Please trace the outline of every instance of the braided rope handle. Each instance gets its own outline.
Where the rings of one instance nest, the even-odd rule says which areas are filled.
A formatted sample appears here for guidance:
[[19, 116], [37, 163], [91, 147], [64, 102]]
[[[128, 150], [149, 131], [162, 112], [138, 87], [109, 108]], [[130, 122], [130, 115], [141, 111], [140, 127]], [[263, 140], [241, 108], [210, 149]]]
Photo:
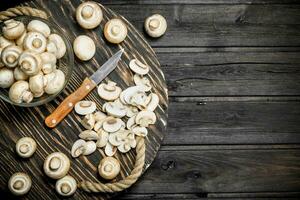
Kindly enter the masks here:
[[33, 16], [42, 18], [47, 19], [48, 16], [47, 16], [46, 12], [38, 9], [26, 6], [18, 6], [16, 7], [7, 9], [6, 11], [1, 11], [0, 14], [0, 22], [2, 22], [11, 18], [14, 17], [22, 15]]
[[145, 141], [143, 137], [138, 136], [137, 138], [136, 155], [136, 159], [135, 163], [134, 168], [131, 172], [131, 174], [124, 179], [114, 183], [107, 183], [105, 184], [98, 182], [83, 181], [78, 184], [78, 187], [82, 189], [87, 192], [101, 192], [108, 193], [119, 192], [128, 188], [134, 184], [138, 179], [142, 173], [143, 168], [145, 163]]

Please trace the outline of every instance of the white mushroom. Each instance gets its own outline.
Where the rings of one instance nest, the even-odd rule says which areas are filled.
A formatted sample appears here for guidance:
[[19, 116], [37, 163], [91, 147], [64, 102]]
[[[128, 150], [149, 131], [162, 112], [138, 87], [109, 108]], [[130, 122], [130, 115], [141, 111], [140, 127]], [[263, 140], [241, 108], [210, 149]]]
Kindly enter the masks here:
[[93, 113], [96, 109], [96, 105], [95, 102], [89, 101], [79, 101], [79, 102], [75, 104], [75, 112], [80, 115], [85, 115]]
[[45, 51], [46, 49], [47, 44], [47, 40], [44, 35], [38, 32], [28, 32], [25, 37], [23, 42], [24, 48], [25, 50], [29, 50], [34, 52], [37, 53], [41, 53]]
[[63, 89], [65, 82], [65, 74], [60, 70], [58, 69], [54, 71], [54, 72], [47, 74], [44, 76], [47, 81], [47, 83], [45, 87], [45, 93], [50, 94], [55, 94], [59, 92]]
[[9, 40], [6, 38], [2, 36], [0, 36], [0, 48], [2, 49], [10, 45], [15, 45], [14, 41], [13, 40]]
[[43, 34], [46, 38], [50, 36], [51, 31], [48, 25], [45, 23], [39, 20], [32, 20], [32, 22], [31, 20], [27, 26], [27, 30], [31, 32], [38, 32]]
[[139, 93], [144, 95], [145, 96], [147, 95], [145, 94], [143, 86], [133, 86], [131, 87], [130, 87], [121, 92], [120, 97], [120, 101], [124, 104], [132, 104], [132, 97], [137, 94], [139, 94]]
[[141, 109], [143, 110], [147, 105], [149, 103], [150, 99], [145, 92], [139, 92], [135, 94], [134, 94], [130, 99], [129, 103], [132, 105], [136, 106]]
[[159, 103], [159, 98], [157, 94], [153, 93], [151, 93], [148, 97], [150, 98], [149, 103], [148, 102], [145, 108], [145, 110], [152, 111], [154, 111], [157, 107]]
[[123, 127], [125, 127], [125, 124], [121, 119], [112, 117], [107, 117], [103, 123], [102, 128], [103, 126], [104, 131], [108, 132], [110, 133], [115, 132], [119, 130]]
[[120, 87], [116, 86], [116, 83], [111, 81], [108, 81], [107, 84], [105, 84], [103, 83], [98, 86], [98, 90], [97, 90], [100, 97], [105, 100], [109, 101], [113, 101], [113, 100], [117, 99], [122, 91]]
[[25, 30], [22, 35], [20, 37], [15, 40], [17, 46], [21, 47], [22, 49], [23, 47], [24, 40], [27, 34], [27, 33]]
[[135, 135], [129, 131], [127, 132], [126, 133], [126, 137], [121, 140], [121, 144], [117, 146], [118, 150], [122, 153], [125, 153], [129, 151], [130, 151], [131, 148], [135, 148], [136, 146], [136, 144]]
[[115, 178], [120, 172], [120, 164], [118, 160], [112, 157], [104, 157], [100, 162], [98, 168], [99, 175], [103, 178], [107, 180], [110, 180]]
[[149, 71], [149, 66], [143, 63], [137, 59], [132, 59], [129, 64], [130, 69], [136, 73], [136, 74], [143, 75], [147, 74]]
[[41, 60], [42, 60], [42, 64], [41, 68], [44, 74], [48, 74], [52, 72], [56, 69], [56, 64], [57, 60], [55, 55], [52, 53], [46, 52], [44, 52], [40, 54]]
[[99, 134], [94, 131], [90, 130], [86, 130], [84, 131], [79, 134], [79, 137], [84, 140], [98, 140], [99, 138]]
[[85, 141], [81, 139], [80, 139], [76, 141], [75, 142], [72, 147], [71, 152], [72, 157], [80, 157], [78, 156], [82, 155], [85, 150], [86, 141]]
[[13, 45], [9, 45], [4, 48], [1, 53], [1, 59], [5, 66], [12, 68], [16, 67], [18, 63], [18, 59], [19, 59], [21, 52], [22, 54], [22, 49], [20, 47]]
[[12, 101], [16, 103], [20, 103], [24, 102], [28, 103], [32, 101], [33, 99], [33, 95], [29, 90], [29, 86], [28, 82], [24, 81], [17, 81], [10, 87], [9, 92], [9, 97], [11, 100]]
[[13, 174], [10, 178], [8, 182], [8, 187], [11, 193], [18, 196], [23, 195], [29, 192], [29, 191], [31, 187], [32, 183], [31, 179], [28, 174], [20, 172], [16, 172], [18, 173]]
[[88, 29], [92, 29], [98, 26], [102, 20], [103, 18], [103, 14], [101, 9], [99, 5], [95, 2], [89, 1], [85, 1], [87, 2], [82, 3], [77, 7], [76, 12], [76, 19], [79, 24], [82, 28]]
[[156, 116], [154, 112], [150, 111], [142, 111], [140, 112], [136, 115], [135, 120], [136, 124], [137, 124], [143, 127], [147, 127], [151, 124], [154, 124], [156, 121]]
[[100, 111], [98, 111], [94, 113], [95, 122], [96, 121], [98, 121], [96, 122], [101, 121], [107, 117], [108, 116], [104, 113]]
[[148, 35], [155, 38], [162, 36], [165, 33], [167, 28], [167, 24], [166, 20], [162, 15], [158, 14], [155, 14], [145, 19], [144, 27]]
[[122, 131], [118, 131], [114, 133], [109, 134], [109, 140], [108, 138], [109, 143], [113, 145], [114, 146], [118, 146], [122, 144], [124, 139], [126, 138], [128, 134], [128, 130], [120, 130]]
[[108, 142], [107, 143], [105, 147], [104, 151], [107, 156], [112, 156], [116, 153], [117, 149], [117, 148], [113, 146], [113, 145]]
[[128, 130], [132, 129], [132, 128], [135, 124], [135, 119], [136, 115], [135, 115], [131, 117], [127, 120], [126, 126]]
[[72, 177], [68, 175], [58, 180], [57, 181], [55, 187], [56, 190], [59, 195], [66, 196], [70, 196], [74, 194], [77, 188], [77, 184], [75, 179]]
[[132, 133], [138, 136], [146, 137], [148, 133], [148, 132], [147, 128], [139, 126], [136, 126], [131, 129]]
[[116, 117], [121, 118], [125, 116], [127, 111], [125, 106], [120, 103], [116, 102], [105, 102], [107, 103], [103, 104], [103, 110], [109, 114], [110, 115]]
[[96, 133], [98, 133], [98, 139], [96, 143], [96, 146], [99, 148], [105, 147], [107, 145], [108, 141], [109, 134], [105, 131], [101, 129], [102, 130], [100, 130]]
[[144, 87], [144, 91], [146, 91], [146, 92], [151, 90], [152, 86], [150, 81], [147, 77], [139, 75], [140, 74], [135, 74], [133, 78], [136, 85], [140, 85]]
[[57, 59], [61, 58], [65, 55], [66, 51], [66, 45], [64, 41], [60, 35], [56, 34], [52, 34], [48, 37], [47, 50], [49, 52], [55, 54], [55, 55]]
[[96, 51], [96, 47], [94, 41], [89, 37], [85, 35], [81, 35], [77, 37], [76, 38], [73, 43], [73, 46], [74, 52], [77, 57], [78, 58], [83, 61], [85, 61], [89, 60], [94, 56]]
[[93, 153], [93, 151], [94, 153], [97, 147], [95, 142], [93, 141], [88, 141], [85, 143], [84, 152], [81, 154], [85, 155], [89, 155]]
[[41, 70], [41, 60], [40, 55], [35, 53], [31, 51], [25, 51], [20, 55], [19, 60], [19, 64], [20, 68], [26, 75], [31, 76], [38, 74]]
[[23, 72], [20, 68], [21, 67], [17, 67], [13, 69], [15, 70], [14, 71], [13, 73], [15, 80], [18, 80], [16, 81], [21, 80], [26, 80], [30, 77], [28, 75]]
[[29, 78], [29, 86], [30, 90], [33, 94], [34, 97], [41, 97], [44, 93], [44, 89], [47, 84], [47, 79], [45, 79], [43, 74], [41, 71], [40, 73]]
[[127, 28], [123, 21], [120, 19], [111, 19], [105, 24], [104, 31], [104, 35], [107, 40], [112, 43], [116, 44], [120, 43], [126, 38], [127, 34]]
[[5, 67], [0, 69], [0, 88], [9, 88], [14, 82], [14, 75], [12, 70]]
[[44, 162], [43, 168], [46, 175], [51, 178], [54, 179], [59, 179], [65, 176], [68, 172], [70, 168], [70, 161], [68, 157], [64, 154], [60, 152], [55, 152], [47, 156]]
[[23, 23], [15, 20], [13, 19], [5, 21], [4, 20], [4, 25], [5, 25], [2, 29], [3, 35], [8, 39], [12, 40], [16, 39], [21, 36], [24, 31], [25, 31], [25, 27]]
[[16, 144], [16, 151], [19, 156], [23, 158], [27, 158], [31, 157], [36, 150], [37, 149], [37, 145], [35, 141], [35, 140], [30, 137], [23, 137], [18, 140]]
[[85, 128], [90, 130], [93, 129], [94, 126], [96, 121], [95, 120], [94, 115], [92, 114], [87, 114], [83, 119], [81, 123], [82, 123], [82, 124]]

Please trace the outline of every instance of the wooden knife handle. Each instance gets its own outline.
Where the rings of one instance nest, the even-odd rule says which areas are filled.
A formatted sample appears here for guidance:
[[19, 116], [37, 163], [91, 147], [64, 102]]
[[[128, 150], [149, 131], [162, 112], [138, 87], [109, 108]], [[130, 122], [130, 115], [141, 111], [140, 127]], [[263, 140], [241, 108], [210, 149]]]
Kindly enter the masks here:
[[54, 111], [53, 113], [48, 116], [45, 120], [45, 123], [48, 127], [53, 128], [67, 116], [72, 110], [77, 102], [78, 102], [87, 96], [96, 86], [96, 84], [88, 78], [86, 78], [78, 89], [67, 97]]

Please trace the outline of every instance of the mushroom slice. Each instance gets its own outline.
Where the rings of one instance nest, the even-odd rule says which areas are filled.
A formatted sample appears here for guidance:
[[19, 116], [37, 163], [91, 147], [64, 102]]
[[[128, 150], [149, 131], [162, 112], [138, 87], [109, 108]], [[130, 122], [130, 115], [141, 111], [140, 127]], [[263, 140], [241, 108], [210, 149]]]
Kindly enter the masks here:
[[85, 128], [90, 130], [94, 128], [95, 123], [95, 119], [93, 114], [87, 114], [83, 119], [81, 123], [82, 123], [82, 124]]
[[56, 34], [52, 34], [48, 37], [47, 50], [49, 52], [55, 54], [55, 55], [57, 59], [61, 58], [65, 55], [66, 51], [66, 45], [64, 41], [60, 35]]
[[47, 74], [44, 76], [47, 80], [47, 85], [45, 87], [45, 92], [48, 94], [55, 94], [59, 92], [63, 89], [65, 82], [65, 74], [60, 70], [58, 69], [53, 72], [48, 74]]
[[46, 49], [47, 44], [47, 40], [44, 35], [38, 32], [28, 32], [25, 37], [23, 42], [24, 48], [25, 50], [29, 50], [34, 52], [37, 53], [41, 53], [45, 51]]
[[131, 117], [135, 115], [139, 112], [139, 109], [137, 107], [129, 105], [126, 105], [126, 110], [127, 108], [126, 115], [127, 117]]
[[155, 38], [162, 36], [165, 33], [167, 28], [167, 24], [166, 20], [162, 15], [158, 14], [155, 14], [145, 19], [144, 27], [148, 35]]
[[42, 72], [40, 72], [40, 73], [36, 75], [29, 78], [29, 86], [30, 90], [33, 94], [34, 97], [41, 97], [44, 93], [44, 89], [47, 83], [47, 79], [45, 79]]
[[33, 20], [29, 22], [27, 26], [27, 30], [31, 32], [38, 32], [43, 34], [46, 38], [50, 36], [51, 31], [48, 25], [45, 23], [39, 20]]
[[29, 137], [24, 137], [20, 139], [19, 139], [16, 144], [16, 151], [19, 156], [23, 158], [27, 158], [31, 157], [36, 150], [37, 146], [36, 141]]
[[151, 98], [149, 99], [149, 103], [146, 105], [145, 110], [152, 111], [154, 111], [157, 107], [159, 103], [159, 98], [157, 94], [153, 93], [152, 93], [147, 97]]
[[129, 131], [135, 124], [135, 119], [136, 115], [135, 115], [131, 117], [127, 120], [126, 126]]
[[154, 124], [156, 121], [156, 116], [154, 112], [150, 111], [143, 111], [139, 112], [136, 116], [135, 120], [136, 124], [137, 124], [143, 127], [147, 127], [151, 124]]
[[94, 113], [94, 117], [96, 122], [104, 120], [107, 116], [106, 114], [100, 111], [98, 111]]
[[118, 98], [121, 92], [122, 91], [120, 87], [116, 86], [116, 83], [111, 81], [108, 81], [107, 84], [102, 83], [102, 84], [99, 85], [97, 90], [100, 97], [105, 100], [110, 101], [112, 101]]
[[119, 130], [123, 127], [125, 127], [125, 124], [121, 119], [112, 117], [107, 117], [103, 123], [103, 125], [102, 126], [105, 131], [110, 133], [115, 132]]
[[99, 130], [101, 131], [97, 132], [98, 134], [98, 139], [96, 143], [96, 146], [99, 148], [105, 147], [107, 145], [108, 141], [108, 137], [109, 137], [108, 133], [103, 130]]
[[143, 75], [147, 74], [149, 71], [149, 66], [143, 63], [137, 59], [132, 59], [129, 64], [130, 69], [136, 73], [136, 74]]
[[82, 28], [88, 29], [92, 29], [98, 26], [102, 20], [103, 19], [103, 15], [102, 11], [100, 7], [96, 2], [88, 1], [83, 3], [82, 3], [77, 7], [76, 12], [76, 19], [79, 24]]
[[75, 179], [72, 177], [68, 175], [60, 179], [56, 182], [55, 188], [58, 194], [62, 195], [63, 196], [70, 196], [74, 194], [77, 188], [77, 184]]
[[127, 137], [129, 131], [127, 130], [123, 130], [113, 133], [109, 134], [109, 143], [113, 145], [114, 146], [118, 146], [122, 144], [124, 139]]
[[107, 40], [108, 41], [115, 44], [121, 43], [126, 37], [127, 35], [127, 28], [126, 26], [121, 19], [111, 19], [105, 24], [104, 31], [104, 35]]
[[125, 142], [123, 143], [117, 147], [119, 151], [123, 153], [128, 153], [126, 152], [130, 151], [131, 147], [129, 143], [130, 142]]
[[117, 102], [106, 102], [103, 106], [103, 110], [107, 112], [110, 115], [116, 117], [121, 118], [125, 116], [127, 111], [125, 106]]
[[90, 130], [86, 130], [82, 132], [79, 134], [79, 137], [84, 140], [97, 140], [99, 139], [99, 135], [94, 131]]
[[44, 162], [43, 168], [46, 175], [51, 178], [54, 179], [59, 179], [65, 176], [68, 172], [70, 168], [70, 161], [68, 157], [64, 154], [60, 152], [56, 152], [47, 156]]
[[85, 35], [81, 35], [77, 37], [76, 38], [73, 43], [73, 46], [74, 52], [77, 57], [78, 58], [83, 61], [85, 61], [89, 60], [94, 56], [96, 51], [96, 47], [94, 41], [89, 37]]
[[105, 151], [104, 149], [106, 155], [108, 156], [112, 156], [116, 153], [117, 149], [117, 148], [113, 146], [113, 145], [108, 142], [107, 143], [105, 147]]
[[8, 39], [12, 40], [16, 39], [22, 35], [25, 30], [25, 26], [22, 22], [11, 19], [12, 20], [8, 20], [4, 21], [4, 25], [5, 25], [2, 29], [3, 35]]
[[140, 74], [135, 74], [133, 78], [136, 85], [140, 85], [144, 87], [144, 91], [146, 91], [146, 92], [151, 90], [152, 86], [150, 81], [147, 77], [139, 75]]
[[18, 173], [13, 174], [10, 178], [8, 182], [8, 187], [11, 193], [18, 196], [23, 195], [29, 192], [30, 189], [32, 185], [32, 183], [31, 179], [28, 174], [20, 172], [16, 172]]
[[89, 101], [79, 101], [79, 102], [75, 104], [75, 112], [80, 115], [85, 115], [93, 113], [96, 109], [96, 105], [95, 102]]
[[94, 153], [97, 147], [95, 142], [93, 141], [87, 141], [85, 144], [83, 155], [89, 155], [93, 153], [93, 151]]
[[115, 178], [120, 172], [120, 164], [118, 160], [112, 157], [104, 157], [100, 162], [98, 168], [99, 175], [103, 178], [107, 180], [110, 180]]
[[78, 140], [74, 143], [72, 147], [71, 152], [72, 157], [78, 157], [84, 153], [85, 152], [86, 142], [84, 140], [80, 139]]
[[41, 63], [42, 63], [40, 55], [28, 50], [26, 51], [24, 51], [20, 56], [18, 61], [20, 66], [20, 68], [26, 75], [31, 76], [37, 75], [40, 72], [41, 68]]
[[0, 88], [9, 88], [14, 82], [14, 74], [12, 70], [5, 67], [0, 69]]
[[131, 104], [131, 102], [132, 96], [138, 93], [142, 93], [145, 94], [144, 91], [144, 90], [143, 86], [133, 86], [131, 87], [130, 87], [121, 92], [120, 97], [120, 101], [124, 104]]
[[148, 133], [148, 132], [147, 128], [138, 126], [136, 126], [131, 129], [132, 133], [138, 136], [146, 137]]
[[13, 68], [17, 66], [20, 55], [22, 53], [22, 49], [20, 47], [13, 45], [9, 45], [4, 48], [1, 53], [1, 59], [3, 63], [6, 67]]
[[27, 103], [31, 102], [33, 99], [33, 95], [29, 90], [29, 86], [28, 82], [24, 81], [17, 81], [10, 87], [9, 92], [9, 97], [13, 102], [18, 103], [26, 102]]

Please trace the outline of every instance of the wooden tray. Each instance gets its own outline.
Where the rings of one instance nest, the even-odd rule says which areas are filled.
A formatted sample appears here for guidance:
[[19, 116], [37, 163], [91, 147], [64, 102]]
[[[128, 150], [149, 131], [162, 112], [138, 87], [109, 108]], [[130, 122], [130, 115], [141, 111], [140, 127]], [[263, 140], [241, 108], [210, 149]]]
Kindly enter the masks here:
[[[152, 91], [159, 95], [160, 101], [160, 106], [155, 110], [158, 120], [154, 126], [150, 127], [148, 135], [146, 139], [146, 158], [144, 171], [148, 168], [154, 159], [166, 132], [168, 100], [165, 80], [156, 56], [153, 50], [145, 40], [131, 24], [124, 18], [106, 7], [102, 7], [104, 18], [99, 27], [91, 31], [82, 29], [76, 22], [74, 16], [76, 7], [82, 2], [78, 0], [70, 1], [47, 1], [37, 0], [27, 3], [28, 6], [46, 10], [50, 17], [49, 19], [60, 26], [72, 42], [76, 36], [83, 34], [87, 35], [95, 41], [97, 48], [96, 54], [92, 60], [87, 62], [75, 60], [74, 72], [70, 81], [64, 91], [53, 101], [43, 106], [32, 108], [27, 108], [15, 107], [0, 100], [0, 132], [1, 138], [0, 143], [0, 171], [1, 169], [0, 184], [1, 192], [7, 192], [7, 181], [12, 174], [19, 171], [27, 172], [32, 177], [33, 183], [31, 190], [25, 197], [29, 199], [55, 199], [59, 198], [54, 189], [55, 181], [50, 179], [44, 175], [42, 168], [43, 162], [46, 156], [52, 152], [61, 151], [71, 158], [71, 169], [69, 174], [77, 180], [103, 181], [98, 177], [97, 168], [100, 160], [104, 155], [103, 149], [99, 150], [89, 156], [84, 156], [74, 159], [70, 156], [70, 150], [74, 141], [78, 139], [78, 134], [85, 129], [80, 124], [80, 117], [74, 111], [70, 114], [54, 129], [48, 129], [44, 124], [44, 120], [58, 105], [62, 100], [77, 88], [85, 77], [90, 75], [103, 63], [111, 56], [121, 48], [125, 48], [125, 52], [120, 62], [118, 67], [108, 78], [115, 81], [124, 89], [130, 85], [134, 85], [132, 78], [133, 75], [127, 65], [132, 58], [136, 58], [146, 63], [151, 67], [149, 75], [151, 81], [154, 87]], [[125, 41], [119, 45], [115, 45], [107, 43], [103, 36], [103, 28], [105, 23], [112, 18], [122, 18], [127, 25], [128, 29], [128, 35]], [[38, 144], [37, 152], [29, 159], [22, 159], [18, 157], [14, 151], [15, 144], [18, 139], [24, 136], [29, 136], [34, 138]], [[135, 151], [131, 150], [129, 153], [125, 154], [118, 153], [114, 156], [121, 161], [121, 173], [116, 180], [122, 179], [128, 175], [133, 167], [135, 159]], [[107, 199], [116, 194], [90, 194], [78, 189], [72, 199]], [[86, 99], [95, 101], [100, 109], [103, 103], [100, 99], [95, 89]]]

